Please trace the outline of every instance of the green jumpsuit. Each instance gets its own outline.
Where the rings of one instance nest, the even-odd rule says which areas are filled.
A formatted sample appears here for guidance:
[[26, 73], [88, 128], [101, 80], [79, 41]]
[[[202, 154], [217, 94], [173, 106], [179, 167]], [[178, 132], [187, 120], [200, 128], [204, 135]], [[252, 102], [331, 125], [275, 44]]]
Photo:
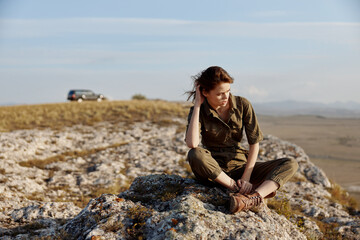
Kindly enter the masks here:
[[[230, 94], [229, 100], [231, 105], [230, 110], [230, 114], [228, 122], [223, 121], [215, 110], [211, 108], [206, 99], [201, 106], [200, 111], [199, 122], [201, 139], [203, 147], [192, 148], [188, 153], [187, 159], [195, 176], [201, 181], [212, 181], [223, 171], [235, 180], [240, 179], [245, 169], [247, 161], [248, 151], [240, 146], [244, 130], [249, 144], [254, 144], [260, 142], [263, 138], [255, 113], [252, 106], [248, 100], [239, 96], [234, 96]], [[284, 158], [262, 162], [256, 162], [252, 172], [250, 181], [255, 187], [260, 185], [264, 180], [272, 180], [278, 183], [280, 187], [294, 175], [298, 168], [298, 164], [295, 159]], [[193, 107], [191, 107], [188, 117], [188, 125], [190, 122], [193, 111]]]

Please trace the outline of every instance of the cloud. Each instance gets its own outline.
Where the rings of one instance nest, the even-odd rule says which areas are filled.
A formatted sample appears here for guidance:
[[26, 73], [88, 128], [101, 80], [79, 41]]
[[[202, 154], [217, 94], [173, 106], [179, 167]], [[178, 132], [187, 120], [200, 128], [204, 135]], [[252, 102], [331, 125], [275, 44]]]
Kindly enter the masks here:
[[[359, 36], [360, 23], [332, 22], [315, 22], [259, 23], [232, 21], [189, 21], [168, 19], [121, 18], [70, 18], [66, 19], [34, 19], [30, 20], [12, 19], [0, 20], [0, 81], [7, 84], [15, 79], [19, 82], [24, 81], [61, 82], [68, 79], [70, 85], [79, 78], [87, 82], [106, 81], [120, 82], [118, 88], [113, 88], [108, 91], [113, 97], [121, 98], [129, 93], [128, 89], [119, 95], [111, 90], [125, 87], [124, 81], [141, 83], [133, 87], [134, 91], [140, 86], [144, 89], [151, 89], [151, 93], [159, 95], [166, 93], [169, 99], [180, 96], [179, 89], [187, 91], [189, 77], [211, 65], [220, 65], [227, 69], [236, 79], [233, 91], [237, 93], [236, 85], [241, 95], [256, 101], [279, 98], [284, 99], [306, 97], [310, 99], [315, 97], [326, 100], [331, 98], [359, 100], [358, 88]], [[149, 82], [154, 86], [166, 86], [166, 92], [162, 89], [153, 89], [144, 84]], [[156, 85], [153, 81], [163, 81]], [[150, 90], [145, 94], [150, 96]], [[169, 89], [176, 85], [176, 89]]]
[[11, 67], [25, 68], [34, 67], [55, 67], [60, 66], [83, 67], [93, 68], [94, 66], [99, 67], [103, 67], [119, 69], [123, 69], [130, 66], [136, 66], [138, 70], [143, 70], [143, 68], [153, 67], [157, 65], [163, 68], [167, 65], [167, 69], [171, 65], [181, 68], [178, 64], [180, 63], [184, 64], [195, 61], [200, 62], [204, 59], [213, 59], [220, 55], [224, 54], [216, 51], [212, 52], [200, 50], [194, 51], [187, 49], [180, 49], [156, 51], [156, 49], [149, 49], [145, 51], [127, 50], [110, 50], [93, 49], [87, 45], [83, 49], [72, 48], [68, 49], [63, 47], [51, 48], [51, 47], [15, 49], [5, 49], [0, 56], [0, 68]]
[[271, 11], [257, 11], [250, 14], [248, 15], [252, 17], [262, 18], [266, 18], [281, 17], [285, 17], [292, 16], [296, 13], [292, 12], [279, 10], [275, 10]]
[[262, 89], [259, 88], [252, 85], [246, 88], [246, 90], [247, 94], [255, 99], [263, 98], [267, 96], [268, 96], [268, 92], [266, 90]]
[[30, 20], [14, 19], [4, 19], [0, 20], [0, 25], [3, 28], [0, 31], [2, 38], [27, 38], [50, 37], [61, 36], [65, 34], [72, 34], [76, 35], [83, 34], [87, 35], [96, 34], [116, 35], [123, 34], [127, 35], [156, 36], [209, 36], [213, 37], [215, 32], [217, 37], [238, 37], [263, 38], [309, 39], [335, 43], [358, 44], [360, 37], [360, 23], [356, 22], [291, 22], [269, 23], [257, 23], [234, 21], [191, 21], [171, 19], [125, 18], [68, 18], [64, 19], [34, 19]]

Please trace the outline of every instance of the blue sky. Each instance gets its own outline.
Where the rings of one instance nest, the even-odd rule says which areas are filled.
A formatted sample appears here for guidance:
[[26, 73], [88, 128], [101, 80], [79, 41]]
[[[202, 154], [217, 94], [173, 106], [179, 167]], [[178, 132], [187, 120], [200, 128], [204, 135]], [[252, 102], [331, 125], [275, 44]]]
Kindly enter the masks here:
[[360, 102], [360, 2], [356, 0], [333, 0], [231, 1], [227, 0], [219, 1], [168, 1], [74, 0], [51, 1], [45, 0], [0, 0], [0, 104], [14, 103], [21, 104], [64, 102], [69, 89], [76, 88], [92, 89], [115, 100], [130, 99], [133, 94], [141, 93], [148, 97], [169, 100], [185, 100], [183, 93], [191, 88], [191, 77], [211, 65], [223, 66], [235, 79], [232, 89], [233, 94], [245, 96], [253, 102], [262, 102], [287, 100], [324, 102], [347, 101]]

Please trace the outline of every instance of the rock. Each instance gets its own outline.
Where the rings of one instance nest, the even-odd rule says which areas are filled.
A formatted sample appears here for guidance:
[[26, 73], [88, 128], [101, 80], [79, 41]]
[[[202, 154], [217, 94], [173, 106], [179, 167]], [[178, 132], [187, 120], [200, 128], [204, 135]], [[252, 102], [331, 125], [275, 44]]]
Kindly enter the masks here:
[[[176, 126], [183, 125], [179, 129], [184, 129], [184, 119], [173, 119], [176, 124], [163, 126], [148, 122], [139, 122], [128, 125], [121, 123], [115, 124], [103, 122], [93, 126], [75, 126], [66, 128], [61, 131], [43, 130], [21, 130], [0, 134], [0, 239], [71, 239], [76, 236], [80, 239], [118, 239], [145, 236], [149, 239], [185, 239], [206, 237], [216, 239], [228, 238], [233, 239], [263, 239], [267, 236], [272, 239], [302, 239], [306, 237], [312, 239], [335, 238], [358, 239], [360, 213], [347, 208], [333, 200], [327, 188], [332, 187], [324, 172], [313, 164], [302, 148], [268, 134], [260, 144], [259, 162], [281, 157], [291, 157], [299, 163], [299, 169], [295, 176], [279, 190], [275, 198], [268, 201], [269, 209], [265, 207], [244, 213], [232, 215], [228, 213], [226, 203], [229, 199], [223, 189], [201, 185], [193, 180], [193, 176], [185, 159], [188, 149], [184, 143], [184, 131], [178, 131]], [[324, 226], [331, 227], [331, 234], [324, 232]]]
[[29, 205], [29, 206], [12, 211], [11, 216], [15, 221], [20, 222], [30, 222], [34, 220], [48, 218], [62, 219], [66, 219], [74, 216], [74, 213], [78, 212], [81, 210], [72, 203], [52, 202], [46, 203], [40, 203], [33, 205]]
[[129, 190], [117, 195], [104, 195], [91, 201], [81, 213], [63, 226], [63, 228], [70, 238], [79, 239], [91, 239], [95, 236], [100, 236], [104, 239], [124, 239], [141, 237], [145, 239], [223, 239], [227, 238], [236, 239], [307, 239], [304, 235], [286, 218], [271, 211], [265, 207], [256, 213], [250, 211], [232, 215], [227, 211], [228, 196], [224, 191], [218, 188], [204, 186], [197, 183], [193, 180], [174, 175], [149, 175], [135, 179]]
[[327, 188], [329, 188], [331, 187], [331, 183], [330, 182], [323, 171], [319, 168], [312, 164], [308, 164], [308, 166], [303, 170], [307, 179], [317, 184], [321, 184], [323, 186]]

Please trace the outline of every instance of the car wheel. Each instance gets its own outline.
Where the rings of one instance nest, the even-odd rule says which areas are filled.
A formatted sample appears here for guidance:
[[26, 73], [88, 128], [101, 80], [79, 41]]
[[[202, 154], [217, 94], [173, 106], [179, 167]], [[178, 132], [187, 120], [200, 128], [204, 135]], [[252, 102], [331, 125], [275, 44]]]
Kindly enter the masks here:
[[84, 99], [80, 98], [76, 101], [78, 102], [82, 102], [83, 100]]

